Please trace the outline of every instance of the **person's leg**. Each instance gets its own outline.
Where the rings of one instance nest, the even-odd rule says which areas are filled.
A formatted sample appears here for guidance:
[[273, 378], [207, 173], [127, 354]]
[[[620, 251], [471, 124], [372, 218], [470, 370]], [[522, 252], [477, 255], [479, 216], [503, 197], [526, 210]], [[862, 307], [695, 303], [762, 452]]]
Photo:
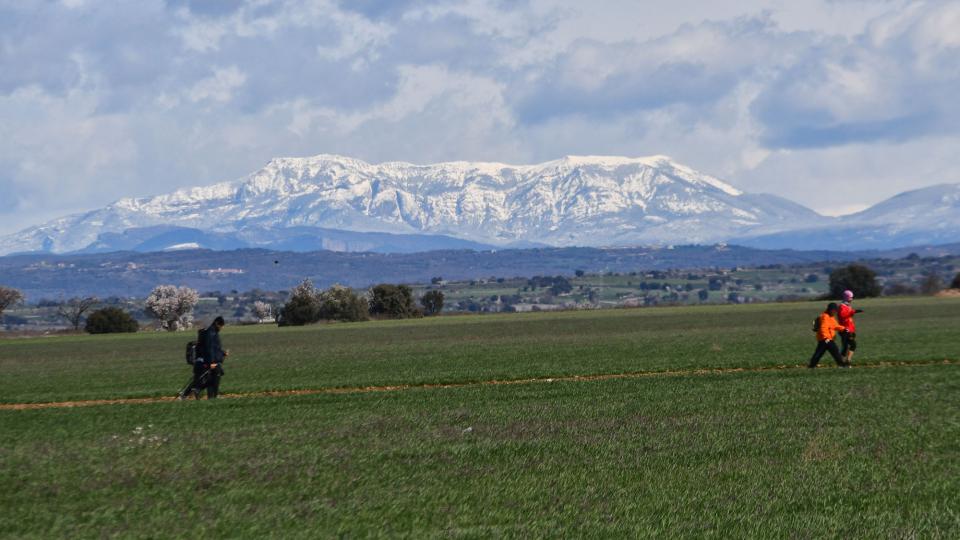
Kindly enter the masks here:
[[193, 387], [191, 388], [191, 392], [195, 399], [200, 399], [200, 392], [202, 391], [204, 383], [204, 374], [206, 370], [202, 364], [199, 363], [194, 366], [194, 374]]
[[827, 348], [826, 342], [818, 341], [817, 346], [814, 353], [809, 362], [808, 367], [813, 368], [817, 367], [818, 364], [824, 353], [826, 352]]
[[831, 341], [824, 342], [826, 346], [826, 350], [829, 351], [838, 366], [844, 367], [846, 364], [841, 356], [840, 351], [835, 342], [831, 340]]
[[856, 333], [850, 333], [847, 338], [848, 344], [846, 350], [846, 354], [844, 355], [846, 362], [848, 365], [852, 362], [852, 358], [857, 348]]
[[211, 370], [207, 384], [207, 399], [213, 399], [217, 398], [219, 387], [220, 376], [215, 370]]

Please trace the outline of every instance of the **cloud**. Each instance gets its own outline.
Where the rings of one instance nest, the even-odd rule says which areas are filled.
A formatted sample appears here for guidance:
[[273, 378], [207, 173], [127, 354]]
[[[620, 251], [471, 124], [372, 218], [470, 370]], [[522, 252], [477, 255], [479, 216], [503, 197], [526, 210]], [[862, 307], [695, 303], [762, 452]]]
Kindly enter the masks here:
[[[0, 3], [0, 230], [13, 231], [31, 222], [107, 203], [122, 196], [144, 196], [243, 176], [275, 156], [336, 152], [370, 160], [432, 161], [466, 158], [533, 163], [566, 154], [666, 154], [752, 190], [781, 192], [818, 207], [831, 207], [800, 188], [848, 181], [843, 204], [886, 196], [918, 178], [886, 156], [924, 163], [923, 181], [960, 181], [949, 146], [957, 141], [960, 113], [955, 95], [960, 87], [960, 9], [954, 1], [813, 0], [809, 2], [664, 0], [576, 2], [569, 0], [248, 0], [244, 1], [146, 0], [134, 3], [24, 1]], [[833, 169], [810, 167], [810, 159], [824, 160]], [[862, 165], [866, 162], [888, 164], [885, 170]]]
[[236, 89], [244, 85], [248, 77], [234, 65], [227, 68], [215, 68], [213, 75], [194, 84], [187, 94], [188, 99], [193, 102], [199, 102], [207, 100], [223, 103], [230, 101]]
[[758, 97], [751, 109], [764, 127], [763, 139], [768, 146], [779, 148], [818, 148], [861, 142], [888, 141], [909, 141], [919, 137], [960, 132], [960, 106], [956, 97], [960, 84], [960, 38], [955, 30], [960, 27], [960, 4], [946, 2], [917, 5], [874, 21], [864, 33], [850, 40], [834, 39], [806, 50], [796, 63], [781, 71]]

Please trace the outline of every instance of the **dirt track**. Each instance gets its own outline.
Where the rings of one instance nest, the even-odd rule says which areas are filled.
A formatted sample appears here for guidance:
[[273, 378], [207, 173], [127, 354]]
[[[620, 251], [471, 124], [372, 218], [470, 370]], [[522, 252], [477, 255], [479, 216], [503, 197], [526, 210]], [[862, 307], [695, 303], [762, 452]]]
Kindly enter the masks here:
[[[728, 374], [739, 373], [806, 369], [805, 365], [781, 365], [776, 366], [745, 368], [723, 368], [636, 372], [625, 373], [563, 376], [481, 381], [441, 384], [421, 384], [378, 386], [326, 388], [291, 390], [283, 390], [220, 394], [223, 399], [278, 397], [324, 394], [344, 394], [378, 392], [389, 392], [416, 389], [435, 389], [476, 387], [494, 385], [515, 385], [560, 382], [569, 382], [658, 377], [669, 377]], [[106, 405], [159, 403], [176, 401], [175, 397], [144, 397], [95, 400], [31, 403], [14, 403], [0, 404], [0, 410], [27, 410], [53, 408], [67, 408]], [[905, 362], [880, 362], [853, 366], [853, 370], [895, 367], [913, 367], [937, 365], [959, 365], [960, 361], [952, 360]]]

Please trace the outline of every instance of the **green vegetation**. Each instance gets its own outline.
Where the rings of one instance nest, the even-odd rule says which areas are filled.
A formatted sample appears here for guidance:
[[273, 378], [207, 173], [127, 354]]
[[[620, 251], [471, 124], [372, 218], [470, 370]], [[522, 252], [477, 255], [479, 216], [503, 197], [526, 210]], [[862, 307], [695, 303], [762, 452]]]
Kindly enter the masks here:
[[859, 264], [852, 264], [833, 270], [830, 274], [830, 297], [835, 298], [841, 298], [844, 291], [851, 290], [857, 298], [877, 297], [881, 295], [883, 290], [877, 280], [875, 272], [866, 266]]
[[128, 312], [116, 307], [107, 307], [95, 311], [86, 319], [85, 330], [91, 334], [124, 333], [130, 333], [139, 331], [139, 324]]
[[[808, 360], [814, 344], [809, 322], [823, 309], [820, 302], [804, 303], [605, 310], [531, 314], [503, 314], [278, 328], [274, 326], [227, 326], [222, 335], [226, 347], [232, 351], [223, 382], [224, 392], [375, 385], [411, 384], [678, 369], [797, 365]], [[180, 355], [185, 342], [196, 337], [190, 333], [143, 332], [129, 335], [0, 340], [0, 372], [7, 378], [0, 403], [170, 395], [188, 377]], [[956, 359], [960, 346], [960, 333], [949, 331], [960, 318], [960, 299], [881, 299], [856, 302], [865, 312], [857, 317], [861, 344], [856, 360], [860, 362]]]
[[[641, 378], [400, 390], [396, 391], [0, 412], [0, 537], [164, 537], [499, 536], [957, 537], [960, 531], [956, 502], [960, 487], [960, 365], [945, 364], [890, 367], [693, 374], [698, 368], [797, 365], [806, 361], [814, 345], [808, 322], [822, 307], [820, 302], [452, 317], [284, 328], [272, 326], [227, 327], [222, 339], [233, 352], [221, 388], [224, 392], [467, 381], [651, 371], [692, 372]], [[189, 334], [154, 333], [0, 340], [0, 365], [7, 403], [173, 394], [189, 375], [179, 355]], [[960, 348], [960, 299], [862, 300], [857, 365], [956, 359]]]

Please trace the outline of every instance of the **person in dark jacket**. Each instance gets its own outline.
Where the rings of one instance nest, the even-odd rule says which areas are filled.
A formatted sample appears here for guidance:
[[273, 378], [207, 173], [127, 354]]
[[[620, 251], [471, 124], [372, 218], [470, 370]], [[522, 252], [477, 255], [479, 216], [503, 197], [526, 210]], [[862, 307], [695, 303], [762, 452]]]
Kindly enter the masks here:
[[202, 368], [205, 373], [209, 369], [204, 385], [207, 391], [207, 399], [215, 399], [219, 392], [219, 387], [220, 379], [224, 373], [222, 365], [229, 353], [223, 349], [220, 337], [220, 332], [225, 325], [225, 321], [222, 317], [218, 316], [206, 330], [202, 353]]

